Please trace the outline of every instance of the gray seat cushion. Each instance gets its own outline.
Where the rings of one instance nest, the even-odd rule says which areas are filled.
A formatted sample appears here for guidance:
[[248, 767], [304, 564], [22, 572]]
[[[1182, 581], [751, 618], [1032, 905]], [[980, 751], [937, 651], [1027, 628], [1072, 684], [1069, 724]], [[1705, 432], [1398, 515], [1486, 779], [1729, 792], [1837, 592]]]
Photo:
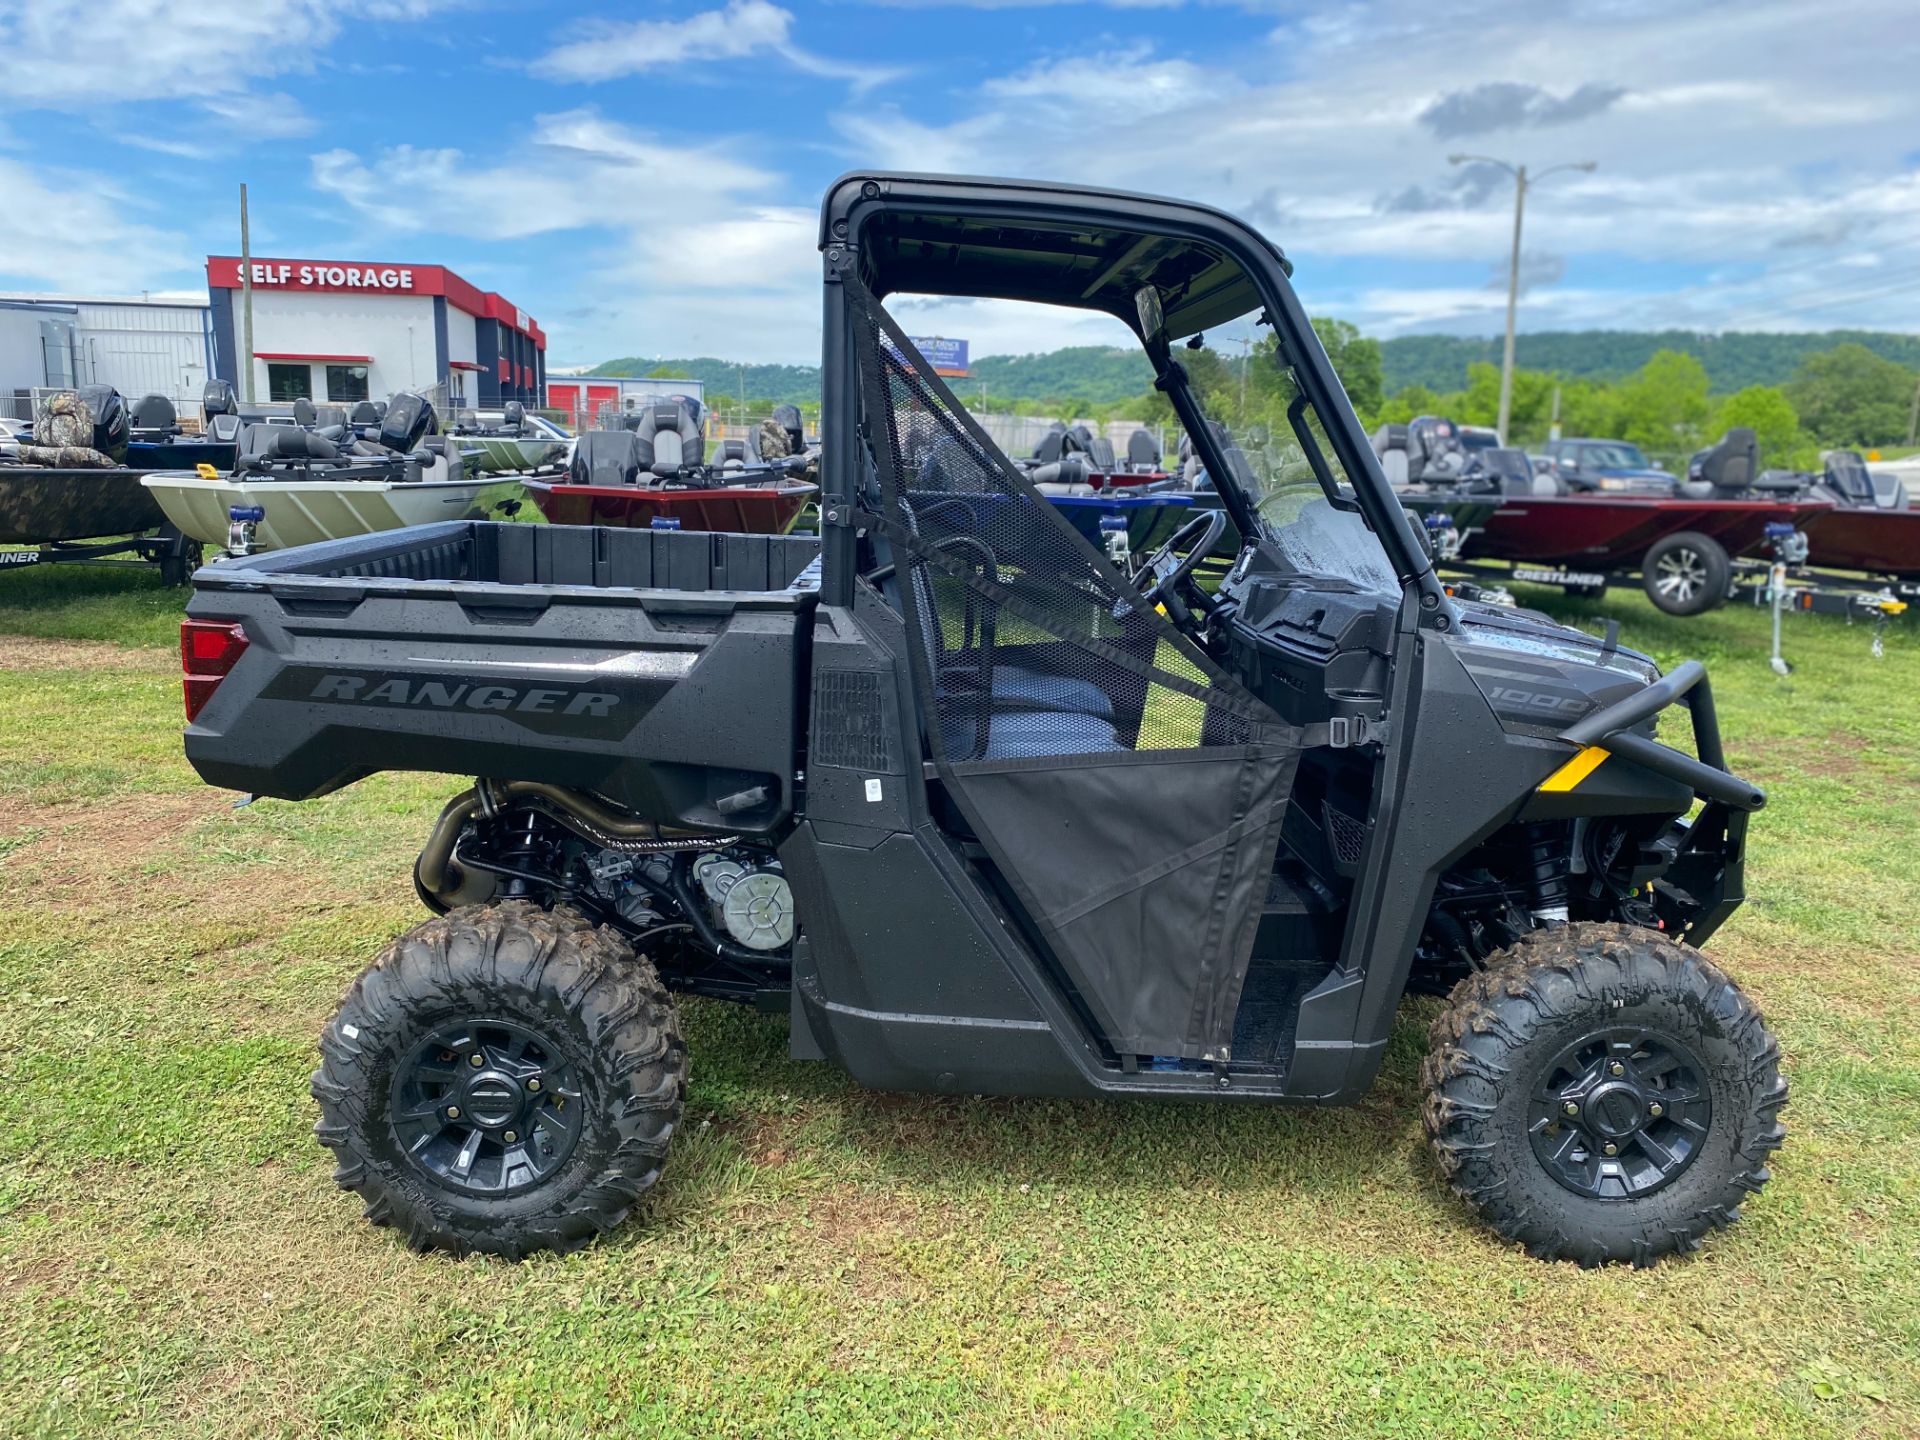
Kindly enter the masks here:
[[1053, 711], [1022, 710], [1003, 713], [996, 711], [988, 721], [985, 752], [975, 757], [977, 721], [969, 717], [949, 721], [943, 731], [948, 755], [957, 758], [1012, 759], [1116, 752], [1125, 750], [1109, 722], [1088, 715]]

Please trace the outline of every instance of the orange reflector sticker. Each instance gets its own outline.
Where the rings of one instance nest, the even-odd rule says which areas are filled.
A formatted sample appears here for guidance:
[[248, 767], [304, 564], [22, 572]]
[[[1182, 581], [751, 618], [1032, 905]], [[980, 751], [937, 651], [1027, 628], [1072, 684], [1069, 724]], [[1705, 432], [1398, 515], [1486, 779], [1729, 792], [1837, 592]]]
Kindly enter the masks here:
[[1597, 745], [1590, 745], [1567, 762], [1539, 786], [1539, 791], [1547, 793], [1565, 793], [1573, 790], [1607, 758], [1610, 752]]

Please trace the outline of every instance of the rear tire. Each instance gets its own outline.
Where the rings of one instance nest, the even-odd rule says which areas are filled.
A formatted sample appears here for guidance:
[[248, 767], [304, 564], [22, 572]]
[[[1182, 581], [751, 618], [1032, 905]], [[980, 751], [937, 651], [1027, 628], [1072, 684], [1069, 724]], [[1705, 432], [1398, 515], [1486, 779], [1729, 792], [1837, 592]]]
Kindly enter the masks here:
[[314, 1134], [337, 1158], [336, 1183], [363, 1196], [367, 1220], [398, 1228], [412, 1247], [519, 1257], [537, 1250], [569, 1251], [624, 1220], [636, 1199], [656, 1182], [682, 1111], [688, 1064], [674, 1006], [652, 966], [609, 930], [595, 928], [576, 912], [513, 902], [462, 907], [425, 922], [393, 941], [358, 979], [323, 1032], [312, 1091], [322, 1113]]
[[1461, 981], [1430, 1033], [1431, 1049], [1423, 1067], [1424, 1125], [1450, 1187], [1501, 1236], [1522, 1243], [1536, 1258], [1646, 1265], [1669, 1253], [1694, 1250], [1707, 1230], [1733, 1223], [1743, 1201], [1770, 1179], [1765, 1160], [1785, 1138], [1777, 1113], [1787, 1103], [1787, 1086], [1778, 1073], [1779, 1049], [1758, 1011], [1727, 976], [1698, 952], [1648, 930], [1617, 924], [1584, 923], [1536, 933], [1490, 960], [1487, 968]]
[[1642, 583], [1649, 600], [1665, 613], [1676, 616], [1691, 616], [1717, 608], [1728, 598], [1732, 575], [1731, 558], [1717, 540], [1696, 532], [1681, 532], [1662, 538], [1651, 546], [1641, 562]]

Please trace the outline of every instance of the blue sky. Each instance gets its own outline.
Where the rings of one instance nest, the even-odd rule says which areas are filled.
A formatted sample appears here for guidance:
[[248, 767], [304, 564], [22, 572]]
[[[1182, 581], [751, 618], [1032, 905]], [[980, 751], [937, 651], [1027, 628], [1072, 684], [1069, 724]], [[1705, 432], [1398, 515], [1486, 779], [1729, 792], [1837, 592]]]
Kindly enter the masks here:
[[[1597, 170], [1547, 178], [1528, 203], [1523, 328], [1920, 329], [1920, 25], [1912, 0], [1538, 1], [1274, 0], [692, 0], [555, 7], [424, 0], [0, 0], [0, 288], [115, 293], [201, 288], [203, 256], [237, 249], [237, 182], [249, 182], [257, 253], [444, 264], [525, 307], [549, 330], [554, 364], [634, 354], [801, 361], [817, 358], [815, 206], [832, 176], [862, 166], [1042, 176], [1193, 196], [1245, 214], [1287, 248], [1308, 307], [1379, 333], [1497, 331], [1513, 192], [1504, 174], [1447, 160], [1457, 150], [1528, 162], [1597, 161]], [[976, 353], [1023, 352], [1113, 335], [1106, 324], [989, 305], [947, 305], [920, 313], [916, 328], [972, 338]]]

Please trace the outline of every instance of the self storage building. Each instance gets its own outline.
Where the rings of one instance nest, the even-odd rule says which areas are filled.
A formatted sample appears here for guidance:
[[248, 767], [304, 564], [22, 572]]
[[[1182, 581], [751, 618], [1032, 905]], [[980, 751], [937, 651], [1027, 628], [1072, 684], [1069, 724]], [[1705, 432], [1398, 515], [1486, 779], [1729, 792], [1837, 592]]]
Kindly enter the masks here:
[[[444, 266], [252, 257], [250, 262], [254, 399], [278, 403], [300, 398], [335, 404], [383, 398], [400, 388], [430, 393], [448, 407], [494, 408], [511, 399], [538, 406], [545, 395], [546, 335], [531, 316], [498, 294], [481, 290]], [[217, 372], [247, 394], [242, 371], [246, 321], [240, 258], [211, 255], [207, 268]]]

